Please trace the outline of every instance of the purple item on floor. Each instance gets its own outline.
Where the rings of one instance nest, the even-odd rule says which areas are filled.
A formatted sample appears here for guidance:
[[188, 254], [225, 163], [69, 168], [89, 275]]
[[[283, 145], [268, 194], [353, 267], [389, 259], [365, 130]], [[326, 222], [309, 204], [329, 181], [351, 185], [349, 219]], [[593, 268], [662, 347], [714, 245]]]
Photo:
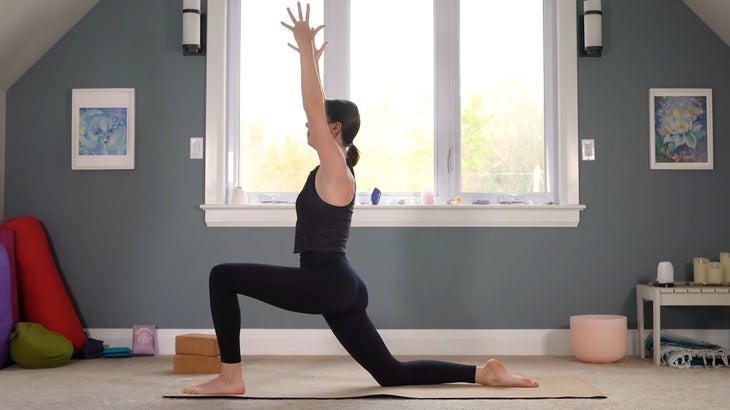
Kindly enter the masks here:
[[9, 262], [11, 287], [10, 286], [13, 318], [13, 324], [20, 322], [19, 313], [17, 277], [17, 271], [16, 266], [14, 233], [13, 230], [6, 228], [0, 228], [0, 244], [4, 245], [6, 250]]
[[8, 254], [3, 244], [0, 244], [0, 368], [5, 367], [9, 361], [9, 336], [14, 325], [11, 295], [11, 274]]

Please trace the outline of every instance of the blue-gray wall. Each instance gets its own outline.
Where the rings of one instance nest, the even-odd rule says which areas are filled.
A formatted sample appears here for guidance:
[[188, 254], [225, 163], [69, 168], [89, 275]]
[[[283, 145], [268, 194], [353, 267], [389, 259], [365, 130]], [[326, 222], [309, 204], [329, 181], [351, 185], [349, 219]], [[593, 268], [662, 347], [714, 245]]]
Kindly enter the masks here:
[[[730, 172], [730, 79], [730, 49], [679, 0], [604, 0], [605, 54], [600, 58], [579, 58], [579, 100], [580, 136], [596, 140], [597, 161], [580, 163], [580, 197], [587, 207], [577, 228], [352, 228], [349, 257], [370, 288], [370, 315], [379, 328], [460, 328], [525, 329], [566, 328], [572, 314], [597, 313], [627, 314], [632, 327], [636, 323], [634, 284], [654, 278], [659, 260], [673, 261], [677, 280], [691, 279], [690, 258], [701, 255], [716, 258], [720, 251], [730, 251], [730, 222], [728, 215]], [[93, 328], [129, 327], [136, 323], [153, 323], [162, 328], [211, 328], [207, 296], [207, 272], [212, 265], [222, 261], [248, 261], [295, 265], [292, 228], [206, 228], [199, 205], [203, 201], [204, 162], [189, 159], [189, 136], [204, 136], [205, 58], [181, 56], [180, 0], [103, 0], [24, 75], [7, 93], [7, 154], [5, 216], [34, 215], [43, 222], [51, 238], [61, 272], [86, 326]], [[650, 171], [648, 161], [648, 88], [708, 87], [714, 90], [715, 171]], [[70, 171], [70, 113], [72, 88], [136, 88], [136, 168], [131, 171]], [[243, 300], [244, 326], [263, 328], [311, 328], [324, 326], [321, 318], [280, 311], [251, 300]], [[666, 323], [678, 327], [730, 327], [727, 313], [722, 309], [669, 309]], [[271, 83], [281, 74], [272, 72]]]

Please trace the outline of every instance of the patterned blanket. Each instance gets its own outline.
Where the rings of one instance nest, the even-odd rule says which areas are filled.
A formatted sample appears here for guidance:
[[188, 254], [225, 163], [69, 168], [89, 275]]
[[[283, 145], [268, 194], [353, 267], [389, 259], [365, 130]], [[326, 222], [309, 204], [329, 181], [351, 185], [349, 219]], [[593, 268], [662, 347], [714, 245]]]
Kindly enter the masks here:
[[[715, 367], [728, 366], [728, 356], [730, 352], [724, 350], [721, 346], [664, 331], [660, 332], [660, 352], [661, 362], [672, 367], [680, 368], [701, 367]], [[646, 348], [653, 353], [654, 342], [651, 334], [645, 341]]]

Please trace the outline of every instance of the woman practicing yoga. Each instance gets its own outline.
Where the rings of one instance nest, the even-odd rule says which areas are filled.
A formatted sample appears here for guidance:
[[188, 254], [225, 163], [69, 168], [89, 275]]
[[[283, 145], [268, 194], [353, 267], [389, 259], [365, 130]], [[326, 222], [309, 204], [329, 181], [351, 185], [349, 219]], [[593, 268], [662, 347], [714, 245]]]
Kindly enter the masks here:
[[423, 360], [401, 362], [392, 356], [366, 313], [368, 298], [366, 286], [348, 262], [345, 252], [349, 233], [356, 189], [353, 169], [360, 155], [352, 142], [360, 127], [359, 111], [354, 103], [342, 100], [326, 100], [321, 84], [318, 65], [326, 42], [318, 49], [315, 45], [315, 36], [324, 27], [310, 28], [308, 4], [304, 16], [299, 2], [297, 17], [287, 8], [292, 24], [281, 23], [293, 33], [296, 46], [289, 44], [300, 56], [302, 102], [307, 120], [307, 143], [317, 151], [319, 164], [309, 175], [296, 201], [297, 218], [294, 251], [300, 254], [300, 268], [244, 263], [217, 264], [210, 272], [209, 284], [211, 312], [221, 354], [222, 368], [220, 374], [210, 381], [183, 389], [186, 394], [243, 394], [245, 390], [241, 365], [240, 342], [241, 316], [237, 295], [242, 294], [290, 311], [322, 315], [336, 337], [351, 356], [383, 386], [415, 385], [463, 382], [494, 386], [537, 387], [532, 380], [510, 372], [498, 360], [492, 359], [482, 366]]

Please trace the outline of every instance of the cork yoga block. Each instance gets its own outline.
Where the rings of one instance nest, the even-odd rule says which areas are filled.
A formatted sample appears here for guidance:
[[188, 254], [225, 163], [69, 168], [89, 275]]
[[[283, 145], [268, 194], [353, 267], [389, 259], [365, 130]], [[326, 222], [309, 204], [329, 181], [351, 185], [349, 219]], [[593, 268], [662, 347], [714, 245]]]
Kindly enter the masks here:
[[175, 354], [195, 355], [212, 357], [221, 355], [218, 346], [216, 336], [204, 334], [185, 334], [176, 336], [175, 341]]
[[196, 374], [219, 373], [221, 369], [221, 365], [220, 356], [206, 356], [183, 354], [175, 354], [173, 360], [173, 374]]

